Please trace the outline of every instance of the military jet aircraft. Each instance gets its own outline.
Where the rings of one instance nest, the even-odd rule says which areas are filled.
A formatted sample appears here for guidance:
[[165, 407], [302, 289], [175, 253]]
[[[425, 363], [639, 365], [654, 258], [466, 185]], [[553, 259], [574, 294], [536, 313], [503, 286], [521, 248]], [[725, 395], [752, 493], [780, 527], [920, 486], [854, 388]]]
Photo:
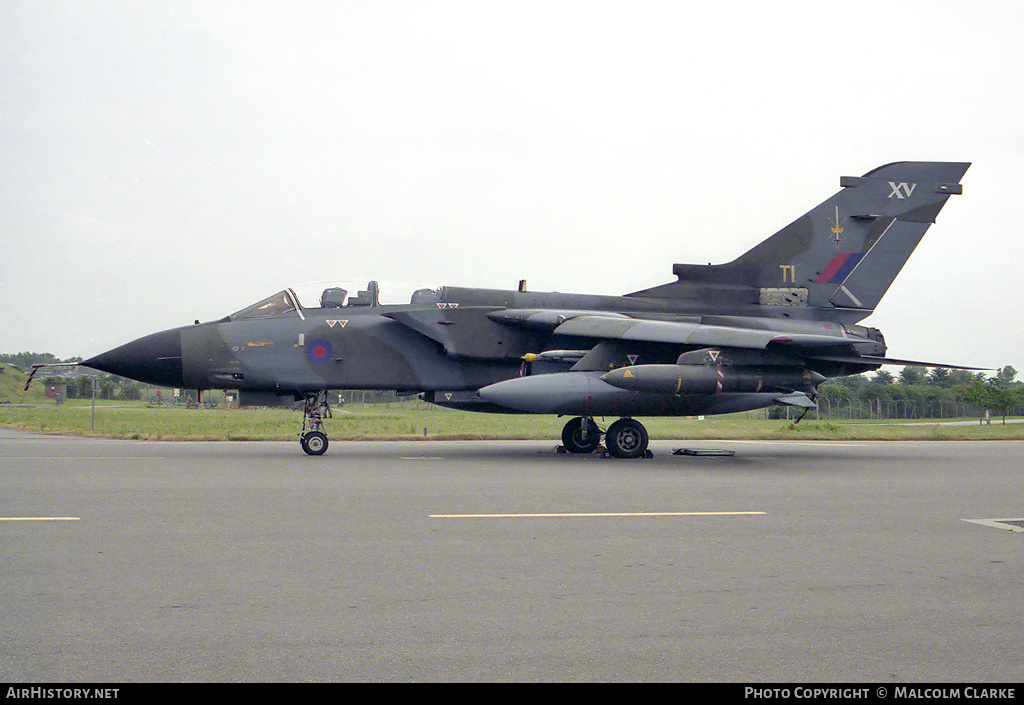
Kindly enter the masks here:
[[[970, 163], [900, 162], [879, 167], [860, 177], [842, 177], [837, 193], [732, 262], [716, 265], [675, 264], [673, 282], [620, 296], [550, 293], [451, 287], [416, 289], [399, 304], [382, 299], [382, 286], [372, 281], [354, 290], [325, 285], [313, 299], [288, 288], [222, 319], [155, 333], [86, 360], [82, 365], [152, 384], [193, 389], [233, 389], [272, 392], [305, 401], [301, 446], [309, 455], [322, 455], [329, 447], [323, 421], [330, 415], [326, 392], [338, 389], [386, 389], [419, 394], [425, 401], [464, 410], [570, 416], [561, 435], [565, 450], [574, 453], [596, 452], [603, 437], [608, 455], [626, 458], [648, 456], [648, 433], [636, 417], [724, 414], [782, 404], [807, 410], [815, 407], [816, 388], [825, 379], [875, 370], [885, 364], [929, 364], [889, 358], [881, 331], [857, 324], [873, 311], [951, 194], [962, 194], [960, 182]], [[595, 419], [617, 418], [604, 430]]]

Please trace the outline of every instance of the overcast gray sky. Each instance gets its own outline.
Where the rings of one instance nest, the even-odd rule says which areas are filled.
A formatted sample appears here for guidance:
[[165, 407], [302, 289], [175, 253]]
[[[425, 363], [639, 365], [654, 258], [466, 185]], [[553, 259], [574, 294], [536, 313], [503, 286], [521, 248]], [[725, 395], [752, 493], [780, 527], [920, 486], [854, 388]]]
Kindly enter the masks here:
[[670, 281], [673, 262], [728, 262], [838, 190], [839, 179], [899, 160], [971, 161], [962, 196], [953, 197], [868, 323], [883, 329], [893, 357], [1024, 370], [1020, 185], [1024, 167], [1024, 2], [627, 2], [344, 2], [0, 0], [0, 246], [0, 352], [35, 351], [90, 356], [155, 330], [218, 318], [297, 282], [358, 277], [509, 289], [525, 278], [532, 289], [619, 294]]

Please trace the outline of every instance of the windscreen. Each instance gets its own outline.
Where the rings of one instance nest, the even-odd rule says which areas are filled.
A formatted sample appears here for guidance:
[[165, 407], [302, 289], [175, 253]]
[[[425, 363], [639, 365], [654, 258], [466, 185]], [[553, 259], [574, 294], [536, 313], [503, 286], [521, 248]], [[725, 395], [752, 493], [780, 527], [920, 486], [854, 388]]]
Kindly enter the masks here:
[[233, 320], [259, 318], [273, 316], [289, 312], [296, 310], [292, 298], [287, 291], [282, 291], [254, 304], [235, 313], [229, 317]]

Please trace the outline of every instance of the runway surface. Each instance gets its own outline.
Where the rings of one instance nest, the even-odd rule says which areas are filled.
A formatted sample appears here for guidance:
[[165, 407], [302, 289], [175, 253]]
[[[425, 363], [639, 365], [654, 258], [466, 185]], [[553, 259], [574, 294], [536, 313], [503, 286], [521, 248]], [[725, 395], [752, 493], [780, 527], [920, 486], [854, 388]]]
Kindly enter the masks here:
[[[91, 440], [0, 430], [0, 553], [3, 588], [0, 598], [0, 672], [8, 682], [291, 681], [742, 681], [1021, 682], [1020, 636], [1024, 631], [1024, 536], [1014, 524], [964, 521], [1024, 517], [1021, 479], [1022, 442], [653, 442], [654, 459], [629, 461], [554, 453], [555, 442], [335, 442], [323, 458], [306, 457], [295, 443], [168, 443]], [[735, 449], [734, 457], [673, 456], [678, 447]]]

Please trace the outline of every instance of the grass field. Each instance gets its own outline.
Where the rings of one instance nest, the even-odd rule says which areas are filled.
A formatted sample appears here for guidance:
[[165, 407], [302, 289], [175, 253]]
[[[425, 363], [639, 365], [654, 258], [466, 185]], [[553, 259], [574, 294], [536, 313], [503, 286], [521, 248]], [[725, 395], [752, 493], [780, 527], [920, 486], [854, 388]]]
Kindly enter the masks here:
[[[301, 412], [276, 409], [187, 409], [179, 407], [148, 408], [144, 403], [112, 403], [97, 405], [94, 416], [90, 402], [70, 402], [60, 405], [34, 406], [0, 405], [0, 427], [62, 434], [144, 440], [296, 440], [302, 424]], [[950, 425], [951, 419], [940, 424], [923, 422], [848, 422], [805, 420], [798, 424], [737, 414], [700, 420], [692, 418], [650, 418], [643, 421], [653, 439], [790, 439], [929, 440], [1024, 439], [1024, 423], [1002, 424], [1000, 419], [984, 426], [968, 418], [963, 425]], [[353, 404], [334, 411], [334, 417], [324, 423], [328, 435], [333, 441], [395, 439], [418, 440], [549, 439], [557, 442], [565, 419], [548, 416], [481, 414], [453, 411], [415, 403], [387, 406]]]

